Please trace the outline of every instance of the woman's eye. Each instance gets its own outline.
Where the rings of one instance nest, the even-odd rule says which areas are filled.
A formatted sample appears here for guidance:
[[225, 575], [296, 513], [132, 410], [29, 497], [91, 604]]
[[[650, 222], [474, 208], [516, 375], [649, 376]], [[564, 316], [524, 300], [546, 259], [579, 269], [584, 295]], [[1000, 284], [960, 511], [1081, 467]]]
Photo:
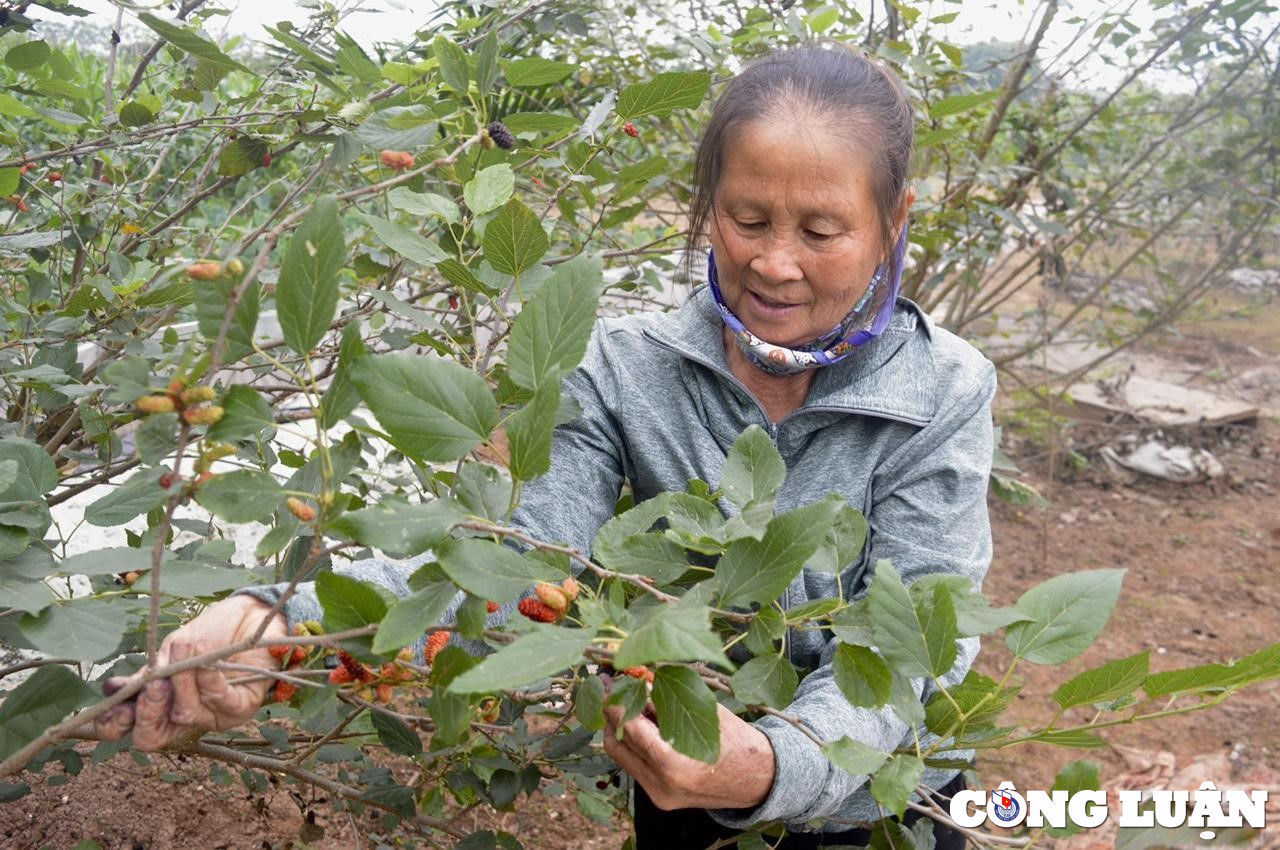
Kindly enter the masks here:
[[763, 228], [765, 226], [765, 222], [761, 221], [740, 221], [737, 222], [738, 226], [746, 230], [751, 230]]
[[811, 230], [806, 230], [805, 232], [808, 237], [816, 241], [821, 241], [828, 240], [834, 237], [835, 234], [827, 233]]

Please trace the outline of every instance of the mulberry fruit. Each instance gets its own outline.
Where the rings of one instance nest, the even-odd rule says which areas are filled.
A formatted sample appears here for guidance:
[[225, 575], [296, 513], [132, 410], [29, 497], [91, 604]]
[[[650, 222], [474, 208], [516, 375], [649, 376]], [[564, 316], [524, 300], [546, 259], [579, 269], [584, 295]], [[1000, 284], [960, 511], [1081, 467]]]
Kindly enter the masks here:
[[287, 657], [292, 656], [293, 646], [281, 644], [269, 647], [269, 653], [274, 659], [282, 664], [284, 664]]
[[196, 280], [213, 280], [222, 276], [224, 272], [223, 264], [216, 262], [199, 262], [187, 267], [186, 272], [187, 276]]
[[486, 610], [488, 614], [492, 614], [497, 613], [500, 609], [500, 605], [493, 601], [486, 601]]
[[274, 686], [274, 701], [286, 703], [290, 701], [296, 692], [296, 685], [290, 682], [282, 681], [277, 681]]
[[214, 406], [195, 408], [191, 408], [184, 410], [182, 415], [185, 422], [191, 425], [212, 425], [217, 423], [222, 417], [224, 413], [224, 409], [220, 406]]
[[303, 522], [311, 522], [315, 520], [317, 515], [316, 509], [302, 500], [295, 497], [288, 497], [286, 500], [286, 506], [290, 513]]
[[[364, 682], [373, 677], [371, 672], [359, 661], [344, 650], [339, 650], [339, 660], [342, 667], [334, 669], [345, 669], [350, 677], [349, 681], [359, 681]], [[333, 677], [331, 673], [331, 682]]]
[[395, 171], [406, 170], [414, 166], [414, 157], [410, 153], [402, 151], [383, 150], [380, 155], [380, 160], [382, 164]]
[[448, 631], [435, 631], [428, 637], [424, 653], [427, 664], [432, 665], [438, 655], [449, 643], [451, 635]]
[[206, 387], [194, 387], [182, 390], [180, 394], [180, 399], [184, 405], [191, 405], [214, 400], [217, 395], [215, 388], [204, 386]]
[[173, 399], [166, 395], [149, 395], [138, 399], [134, 404], [140, 412], [147, 414], [173, 412], [176, 408]]
[[569, 602], [575, 601], [578, 597], [580, 590], [579, 584], [576, 579], [570, 577], [561, 582], [561, 588], [565, 596]]
[[329, 671], [328, 682], [333, 685], [341, 685], [349, 683], [355, 680], [350, 670], [345, 666], [338, 666]]
[[391, 683], [379, 683], [376, 687], [376, 698], [379, 703], [386, 704], [390, 703], [393, 697], [394, 688]]
[[639, 138], [640, 132], [632, 122], [626, 122], [623, 127], [623, 131], [628, 135], [634, 138]]
[[539, 582], [535, 587], [535, 592], [538, 598], [550, 608], [559, 613], [563, 613], [568, 610], [569, 602], [565, 594], [559, 587], [545, 582]]
[[645, 666], [626, 667], [622, 672], [624, 675], [639, 679], [651, 684], [655, 681], [655, 675], [654, 671]]
[[518, 611], [526, 617], [537, 622], [548, 623], [554, 623], [558, 618], [558, 613], [538, 598], [528, 597], [519, 601]]
[[509, 150], [515, 147], [516, 141], [515, 137], [507, 127], [502, 123], [498, 121], [494, 121], [488, 125], [487, 131], [489, 136], [497, 146], [505, 150]]

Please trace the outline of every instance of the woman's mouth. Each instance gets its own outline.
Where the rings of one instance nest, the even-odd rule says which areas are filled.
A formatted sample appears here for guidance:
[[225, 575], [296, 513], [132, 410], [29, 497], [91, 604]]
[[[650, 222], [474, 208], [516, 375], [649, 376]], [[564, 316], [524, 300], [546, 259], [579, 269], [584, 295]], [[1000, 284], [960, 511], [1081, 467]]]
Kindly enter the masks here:
[[748, 296], [751, 302], [753, 311], [766, 318], [785, 318], [798, 309], [800, 305], [770, 299], [748, 289]]

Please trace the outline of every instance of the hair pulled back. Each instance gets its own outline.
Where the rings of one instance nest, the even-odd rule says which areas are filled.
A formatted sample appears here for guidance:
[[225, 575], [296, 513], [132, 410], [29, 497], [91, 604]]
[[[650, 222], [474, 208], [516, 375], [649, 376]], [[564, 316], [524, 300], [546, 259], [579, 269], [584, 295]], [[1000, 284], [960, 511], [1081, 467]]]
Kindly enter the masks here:
[[689, 258], [694, 257], [710, 222], [727, 149], [744, 125], [757, 121], [777, 121], [792, 124], [800, 117], [825, 120], [834, 136], [846, 140], [850, 157], [871, 157], [869, 170], [883, 257], [892, 262], [897, 216], [905, 197], [914, 137], [914, 115], [901, 83], [893, 73], [861, 51], [836, 41], [825, 45], [781, 49], [752, 62], [728, 83], [714, 108], [697, 151], [694, 195], [692, 199], [688, 242]]

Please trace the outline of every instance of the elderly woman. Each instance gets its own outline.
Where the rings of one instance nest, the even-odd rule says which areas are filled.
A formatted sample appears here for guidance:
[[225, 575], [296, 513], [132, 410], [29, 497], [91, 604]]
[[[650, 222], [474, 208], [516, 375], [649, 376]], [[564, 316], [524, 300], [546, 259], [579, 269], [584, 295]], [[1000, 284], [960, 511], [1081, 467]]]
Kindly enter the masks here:
[[[899, 295], [912, 190], [907, 181], [913, 136], [913, 112], [894, 76], [858, 52], [832, 45], [780, 51], [752, 64], [731, 82], [718, 102], [699, 148], [691, 233], [710, 241], [707, 282], [676, 312], [600, 321], [582, 365], [564, 381], [583, 414], [555, 432], [552, 472], [528, 484], [513, 523], [541, 539], [565, 541], [586, 550], [628, 480], [638, 502], [665, 491], [684, 491], [690, 478], [717, 482], [732, 440], [753, 423], [767, 429], [788, 467], [777, 508], [786, 511], [837, 492], [865, 513], [870, 529], [866, 551], [841, 577], [843, 586], [865, 592], [876, 560], [889, 558], [908, 583], [928, 573], [949, 572], [980, 582], [991, 558], [985, 499], [990, 460], [994, 369], [981, 355]], [[776, 717], [747, 722], [721, 709], [721, 760], [710, 766], [675, 753], [645, 716], [627, 722], [621, 741], [607, 729], [605, 749], [637, 783], [636, 824], [639, 847], [702, 847], [760, 821], [782, 821], [791, 831], [784, 848], [867, 843], [867, 833], [849, 827], [880, 817], [864, 778], [835, 768], [808, 736]], [[119, 735], [132, 725], [138, 747], [156, 748], [190, 728], [226, 728], [248, 720], [260, 704], [267, 683], [230, 684], [215, 671], [198, 671], [151, 684], [135, 706], [104, 722], [104, 732]], [[788, 635], [789, 660], [808, 672], [788, 710], [825, 741], [847, 736], [889, 750], [917, 734], [890, 711], [853, 708], [832, 681], [833, 638], [810, 630]], [[179, 659], [252, 633], [278, 592], [269, 588], [214, 605], [166, 641], [166, 658]], [[806, 570], [782, 596], [787, 607], [838, 593], [835, 577]], [[363, 561], [343, 570], [405, 592], [406, 567]], [[284, 610], [291, 622], [318, 615], [315, 596], [303, 591]], [[955, 771], [929, 770], [922, 781], [944, 793], [961, 786]], [[975, 641], [963, 641], [957, 666], [943, 681], [959, 682], [976, 653]], [[959, 846], [958, 834], [940, 827], [934, 832], [944, 845]], [[270, 634], [284, 634], [286, 621], [278, 616]], [[931, 683], [919, 685], [922, 701], [933, 693]]]

